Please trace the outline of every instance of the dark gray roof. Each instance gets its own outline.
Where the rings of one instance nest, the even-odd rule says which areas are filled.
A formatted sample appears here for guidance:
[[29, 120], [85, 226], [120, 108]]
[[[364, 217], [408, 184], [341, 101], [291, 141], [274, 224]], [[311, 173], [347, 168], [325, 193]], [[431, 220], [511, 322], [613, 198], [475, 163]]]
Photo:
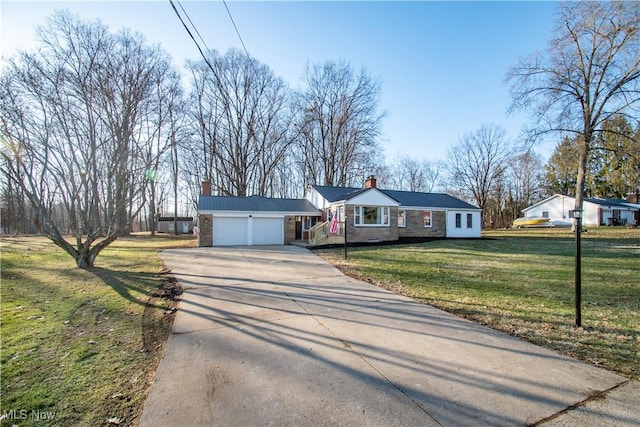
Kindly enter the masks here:
[[269, 198], [257, 195], [246, 197], [220, 196], [208, 196], [200, 195], [198, 205], [199, 211], [235, 211], [258, 212], [281, 212], [306, 213], [310, 215], [320, 215], [319, 210], [312, 205], [307, 199], [291, 199]]
[[432, 193], [416, 192], [389, 190], [381, 190], [386, 194], [400, 202], [400, 206], [427, 207], [436, 207], [454, 209], [470, 209], [479, 210], [479, 208], [450, 195], [443, 193]]
[[354, 196], [360, 193], [364, 190], [363, 188], [343, 187], [337, 187], [325, 186], [313, 185], [312, 187], [322, 195], [327, 201], [332, 202], [340, 201], [345, 200]]
[[[458, 209], [471, 209], [478, 210], [479, 208], [447, 194], [441, 193], [428, 193], [377, 189], [399, 202], [401, 206]], [[347, 200], [367, 190], [362, 188], [344, 187], [337, 187], [319, 186], [315, 185], [311, 186], [322, 195], [327, 201], [332, 202]]]
[[584, 200], [598, 205], [616, 207], [631, 208], [630, 204], [631, 203], [623, 199], [611, 199], [599, 198], [585, 198]]

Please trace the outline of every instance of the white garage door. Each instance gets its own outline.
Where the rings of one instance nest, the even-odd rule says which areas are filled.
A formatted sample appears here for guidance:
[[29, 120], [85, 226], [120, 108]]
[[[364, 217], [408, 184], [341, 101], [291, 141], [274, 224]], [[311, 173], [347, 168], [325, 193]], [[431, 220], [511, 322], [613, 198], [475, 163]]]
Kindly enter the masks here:
[[243, 245], [248, 245], [247, 218], [245, 217], [215, 217], [213, 221], [213, 246], [220, 246]]
[[252, 245], [267, 245], [271, 244], [282, 245], [284, 242], [284, 234], [283, 230], [284, 222], [282, 218], [258, 218], [254, 217], [252, 223]]

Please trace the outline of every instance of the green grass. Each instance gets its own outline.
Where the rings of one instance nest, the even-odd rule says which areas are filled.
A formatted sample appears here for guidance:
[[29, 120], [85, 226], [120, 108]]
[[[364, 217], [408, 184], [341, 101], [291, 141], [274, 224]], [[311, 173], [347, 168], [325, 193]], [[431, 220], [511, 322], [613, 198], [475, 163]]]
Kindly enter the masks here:
[[[2, 238], [0, 302], [1, 313], [1, 399], [2, 415], [8, 415], [13, 409], [13, 420], [6, 416], [0, 425], [105, 425], [107, 418], [117, 418], [125, 425], [136, 424], [173, 322], [173, 315], [167, 314], [176, 303], [160, 297], [159, 288], [170, 283], [156, 254], [162, 248], [193, 245], [194, 237], [164, 237], [137, 236], [119, 239], [101, 253], [93, 270], [77, 269], [73, 259], [46, 239], [39, 237]], [[38, 411], [44, 415], [53, 414], [53, 421], [43, 422], [34, 416]]]
[[582, 328], [575, 328], [574, 277], [575, 256], [574, 235], [567, 229], [506, 230], [485, 232], [481, 240], [442, 240], [419, 244], [350, 248], [348, 260], [344, 262], [342, 249], [319, 251], [324, 256], [347, 273], [464, 317], [568, 355], [617, 372], [631, 379], [640, 379], [640, 229], [597, 228], [582, 234]]

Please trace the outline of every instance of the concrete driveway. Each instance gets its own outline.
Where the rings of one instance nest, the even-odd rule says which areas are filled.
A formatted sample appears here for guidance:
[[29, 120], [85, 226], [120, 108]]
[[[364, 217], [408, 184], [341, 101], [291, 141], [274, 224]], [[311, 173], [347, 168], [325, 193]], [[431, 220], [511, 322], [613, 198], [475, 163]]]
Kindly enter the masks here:
[[551, 425], [637, 425], [640, 419], [640, 386], [615, 374], [585, 364], [346, 276], [307, 249], [291, 246], [178, 249], [165, 251], [160, 256], [185, 289], [164, 355], [141, 418], [141, 426], [220, 426], [287, 425], [412, 426], [514, 426], [541, 423]]

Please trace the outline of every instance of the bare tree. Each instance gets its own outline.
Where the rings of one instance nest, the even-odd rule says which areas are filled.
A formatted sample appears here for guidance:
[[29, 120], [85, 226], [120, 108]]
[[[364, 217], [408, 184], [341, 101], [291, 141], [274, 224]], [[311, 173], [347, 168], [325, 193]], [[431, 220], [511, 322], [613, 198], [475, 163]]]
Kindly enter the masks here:
[[[146, 183], [143, 151], [147, 141], [135, 138], [148, 111], [158, 108], [156, 89], [171, 69], [168, 56], [157, 47], [148, 47], [141, 35], [125, 31], [115, 34], [99, 22], [86, 23], [66, 12], [58, 12], [39, 31], [39, 46], [32, 52], [22, 52], [10, 61], [2, 76], [0, 111], [2, 119], [0, 130], [2, 141], [2, 173], [23, 191], [37, 213], [36, 225], [41, 232], [74, 258], [78, 267], [85, 268], [91, 267], [99, 253], [130, 227], [130, 206], [144, 191]], [[55, 204], [62, 205], [68, 214], [69, 227], [75, 239], [75, 245], [67, 241], [54, 221], [53, 208]]]
[[530, 151], [515, 155], [510, 158], [507, 163], [506, 179], [508, 189], [504, 208], [505, 226], [518, 217], [521, 210], [540, 200], [543, 195], [542, 187], [543, 175], [543, 168], [540, 156]]
[[640, 2], [572, 2], [560, 4], [557, 22], [556, 34], [545, 51], [524, 58], [508, 72], [507, 79], [511, 82], [512, 110], [529, 110], [537, 122], [533, 131], [534, 136], [550, 132], [560, 132], [573, 135], [578, 144], [578, 164], [575, 209], [582, 209], [585, 183], [585, 175], [590, 152], [594, 147], [594, 134], [600, 132], [604, 121], [616, 114], [626, 114], [633, 116], [637, 113], [640, 95]]
[[282, 79], [276, 77], [268, 67], [238, 50], [230, 50], [223, 56], [214, 51], [209, 53], [208, 60], [190, 64], [193, 91], [191, 96], [193, 105], [194, 130], [198, 143], [190, 146], [201, 154], [202, 178], [209, 179], [219, 194], [242, 196], [250, 194], [272, 195], [276, 168], [283, 159], [292, 141], [290, 133], [292, 126], [288, 105], [288, 89]]
[[504, 129], [496, 125], [485, 125], [476, 131], [464, 134], [460, 141], [449, 149], [446, 160], [446, 166], [450, 179], [450, 185], [468, 196], [463, 198], [473, 200], [479, 208], [483, 209], [483, 214], [491, 195], [494, 186], [502, 180], [508, 160], [512, 154], [512, 146], [506, 138]]
[[[168, 70], [158, 81], [154, 82], [155, 88], [151, 100], [155, 104], [155, 108], [146, 109], [141, 111], [142, 117], [141, 124], [133, 136], [137, 146], [142, 148], [141, 155], [145, 166], [144, 177], [147, 183], [146, 190], [142, 195], [142, 202], [148, 202], [148, 222], [150, 231], [153, 236], [157, 228], [157, 223], [156, 219], [160, 200], [160, 195], [165, 188], [159, 188], [168, 184], [164, 178], [163, 170], [170, 170], [175, 194], [177, 185], [178, 172], [175, 166], [177, 162], [177, 155], [178, 135], [183, 135], [185, 126], [185, 114], [183, 104], [183, 94], [179, 74], [173, 70]], [[168, 163], [171, 167], [165, 167]]]
[[392, 166], [394, 178], [394, 188], [401, 190], [425, 192], [433, 192], [437, 185], [442, 168], [440, 163], [416, 159], [412, 157], [398, 155]]
[[298, 127], [300, 131], [297, 147], [297, 159], [305, 179], [305, 184], [322, 183], [329, 186], [344, 186], [353, 184], [355, 180], [370, 173], [361, 169], [371, 166], [371, 160], [376, 158], [375, 153], [380, 151], [377, 139], [380, 133], [382, 120], [384, 114], [378, 111], [381, 87], [380, 83], [372, 78], [363, 70], [357, 76], [349, 64], [329, 61], [323, 64], [307, 66], [303, 78], [305, 89], [298, 94], [297, 104], [300, 114]]

